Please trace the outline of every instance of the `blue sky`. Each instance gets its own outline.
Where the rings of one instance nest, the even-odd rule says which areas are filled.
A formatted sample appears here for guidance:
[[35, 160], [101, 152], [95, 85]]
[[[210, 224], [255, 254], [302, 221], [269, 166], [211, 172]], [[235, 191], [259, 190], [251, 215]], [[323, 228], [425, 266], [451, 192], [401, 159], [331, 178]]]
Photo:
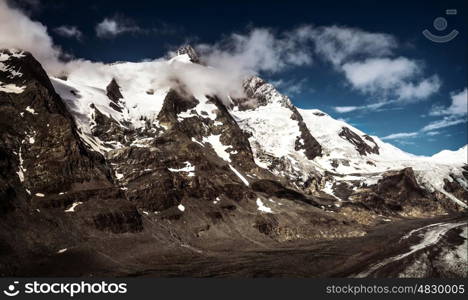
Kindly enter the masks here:
[[[158, 58], [186, 43], [196, 46], [207, 45], [229, 54], [233, 54], [233, 33], [237, 33], [242, 40], [264, 49], [265, 58], [253, 70], [278, 86], [280, 90], [290, 96], [295, 105], [302, 108], [318, 108], [337, 118], [341, 118], [365, 132], [381, 137], [408, 152], [424, 155], [431, 155], [443, 149], [457, 149], [467, 143], [466, 112], [467, 60], [467, 1], [314, 1], [314, 3], [289, 1], [163, 1], [61, 1], [19, 0], [9, 2], [9, 7], [18, 7], [27, 17], [44, 25], [54, 45], [61, 48], [60, 52], [79, 58], [102, 62], [129, 61]], [[425, 28], [435, 34], [444, 35], [456, 28], [460, 34], [451, 41], [443, 44], [431, 42], [421, 34]], [[273, 53], [274, 66], [268, 59], [271, 49], [259, 44], [263, 41], [270, 41], [274, 47], [287, 47]], [[444, 17], [447, 22], [446, 30], [437, 30], [432, 26], [435, 17]], [[457, 15], [446, 15], [446, 9], [457, 9]], [[242, 54], [243, 62], [253, 59]]]

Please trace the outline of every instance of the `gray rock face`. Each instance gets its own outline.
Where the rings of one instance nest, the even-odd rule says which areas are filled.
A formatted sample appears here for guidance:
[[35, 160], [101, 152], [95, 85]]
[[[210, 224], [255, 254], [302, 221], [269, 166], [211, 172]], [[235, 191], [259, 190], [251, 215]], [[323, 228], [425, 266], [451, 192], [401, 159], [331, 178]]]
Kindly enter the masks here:
[[185, 45], [177, 50], [176, 54], [178, 55], [182, 55], [187, 54], [192, 62], [197, 63], [199, 63], [200, 62], [199, 57], [195, 50], [192, 46], [188, 45]]
[[411, 168], [407, 168], [400, 171], [393, 171], [385, 173], [382, 178], [377, 184], [370, 187], [370, 191], [364, 191], [363, 193], [356, 195], [354, 199], [358, 197], [362, 197], [362, 203], [372, 209], [376, 209], [388, 213], [388, 210], [393, 211], [402, 211], [406, 207], [412, 206], [416, 207], [421, 205], [427, 207], [423, 208], [428, 211], [437, 209], [440, 204], [431, 200], [430, 195], [420, 187], [415, 178], [413, 170]]
[[298, 150], [303, 150], [309, 160], [311, 160], [322, 154], [322, 148], [318, 141], [314, 138], [304, 122], [302, 117], [294, 106], [291, 106], [291, 109], [293, 112], [291, 119], [298, 121], [299, 127], [301, 134], [297, 139], [295, 145], [295, 150], [300, 151]]
[[119, 112], [122, 112], [122, 107], [119, 102], [119, 100], [123, 98], [123, 97], [120, 91], [120, 87], [117, 83], [115, 79], [112, 79], [108, 86], [106, 88], [108, 98], [112, 101], [110, 105], [113, 109]]
[[[110, 171], [103, 157], [89, 150], [80, 139], [72, 117], [66, 109], [61, 99], [55, 92], [47, 76], [38, 62], [28, 53], [23, 53], [23, 58], [9, 57], [8, 64], [22, 70], [23, 75], [17, 80], [9, 80], [5, 73], [0, 72], [0, 81], [25, 86], [23, 93], [10, 93], [0, 92], [0, 153], [1, 167], [0, 174], [0, 212], [2, 216], [0, 239], [10, 250], [1, 257], [0, 266], [9, 257], [18, 255], [37, 246], [46, 249], [53, 249], [61, 239], [67, 240], [68, 228], [75, 226], [87, 226], [81, 231], [104, 230], [124, 232], [128, 230], [136, 231], [141, 230], [141, 217], [132, 203], [127, 200], [112, 180]], [[79, 217], [72, 219], [67, 218], [64, 210], [79, 203], [83, 209], [76, 213]], [[45, 232], [50, 232], [40, 241], [32, 236], [43, 236]], [[17, 224], [16, 230], [6, 230], [12, 224]], [[39, 211], [48, 211], [44, 215]], [[17, 247], [26, 247], [22, 251]]]
[[358, 135], [347, 127], [343, 127], [340, 133], [339, 134], [340, 137], [347, 140], [352, 144], [354, 145], [356, 149], [362, 156], [373, 153], [375, 154], [379, 154], [379, 147], [371, 137], [367, 135], [365, 137], [366, 140], [372, 143], [375, 146], [371, 146], [367, 143]]
[[322, 154], [322, 147], [313, 136], [302, 119], [302, 117], [295, 107], [286, 96], [280, 95], [278, 93], [273, 86], [267, 83], [263, 80], [254, 76], [244, 81], [244, 85], [245, 92], [248, 98], [240, 99], [235, 99], [234, 101], [238, 106], [240, 110], [246, 110], [267, 105], [271, 98], [279, 98], [278, 102], [283, 106], [287, 108], [291, 111], [291, 119], [297, 121], [301, 135], [297, 139], [295, 143], [295, 151], [304, 150], [307, 158], [311, 160]]

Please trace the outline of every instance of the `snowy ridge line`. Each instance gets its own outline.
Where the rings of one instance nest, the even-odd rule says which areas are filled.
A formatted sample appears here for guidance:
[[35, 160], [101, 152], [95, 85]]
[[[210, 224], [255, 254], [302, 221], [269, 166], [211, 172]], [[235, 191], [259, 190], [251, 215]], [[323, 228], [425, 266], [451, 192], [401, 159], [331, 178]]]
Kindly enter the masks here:
[[[304, 149], [296, 150], [297, 143], [304, 147], [299, 121], [292, 117], [294, 106], [288, 97], [282, 94], [272, 85], [255, 76], [244, 82], [245, 93], [249, 90], [250, 96], [258, 98], [260, 103], [253, 101], [247, 109], [241, 109], [231, 97], [216, 89], [199, 89], [192, 94], [200, 102], [194, 107], [177, 115], [178, 122], [194, 116], [212, 120], [214, 126], [223, 125], [217, 120], [217, 106], [209, 100], [209, 95], [230, 99], [233, 105], [229, 106], [227, 110], [242, 129], [252, 134], [249, 139], [255, 162], [259, 167], [270, 170], [273, 174], [287, 178], [298, 188], [310, 179], [309, 174], [318, 174], [323, 177], [327, 172], [335, 177], [335, 181], [361, 181], [368, 185], [376, 183], [382, 173], [411, 167], [415, 172], [418, 183], [423, 186], [430, 186], [463, 207], [467, 207], [464, 202], [443, 190], [444, 179], [450, 180], [451, 175], [468, 187], [462, 175], [461, 167], [466, 161], [467, 145], [456, 151], [443, 151], [431, 157], [416, 156], [401, 150], [375, 136], [369, 136], [360, 130], [317, 109], [297, 109], [311, 135], [316, 139], [322, 148], [322, 155], [310, 160], [306, 157]], [[123, 147], [119, 142], [103, 140], [92, 134], [95, 109], [114, 120], [123, 128], [140, 129], [145, 128], [147, 122], [162, 128], [157, 119], [170, 88], [169, 82], [155, 84], [156, 70], [168, 70], [196, 66], [186, 53], [169, 59], [135, 63], [121, 63], [99, 66], [99, 72], [90, 72], [86, 67], [73, 71], [66, 80], [51, 77], [52, 83], [74, 117], [81, 140], [93, 150], [104, 155], [109, 151]], [[220, 142], [221, 134], [191, 140], [204, 147], [210, 145], [219, 157], [231, 164], [232, 145]], [[344, 127], [363, 140], [363, 146], [373, 147], [378, 146], [379, 154], [371, 153], [364, 155], [358, 152], [355, 144], [340, 135]], [[118, 101], [123, 108], [120, 113], [110, 106], [112, 101], [107, 96], [106, 87], [114, 78], [118, 84], [123, 98]], [[137, 147], [147, 147], [147, 143], [142, 143], [135, 140], [129, 145]], [[333, 188], [327, 186], [329, 195]], [[240, 178], [238, 172], [232, 171]]]

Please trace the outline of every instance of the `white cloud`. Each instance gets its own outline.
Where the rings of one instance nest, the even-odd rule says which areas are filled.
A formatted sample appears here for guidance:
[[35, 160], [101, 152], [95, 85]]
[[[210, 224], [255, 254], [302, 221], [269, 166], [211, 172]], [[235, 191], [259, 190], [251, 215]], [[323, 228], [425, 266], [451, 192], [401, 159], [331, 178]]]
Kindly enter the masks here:
[[465, 89], [459, 92], [455, 92], [451, 93], [451, 105], [447, 107], [437, 106], [433, 107], [429, 113], [429, 115], [434, 116], [449, 115], [453, 115], [457, 116], [466, 115], [468, 110], [468, 100], [467, 87]]
[[389, 34], [379, 33], [370, 33], [360, 29], [338, 26], [331, 26], [327, 27], [319, 27], [315, 29], [311, 29], [308, 33], [311, 38], [315, 43], [315, 49], [318, 54], [338, 67], [342, 63], [351, 59], [356, 59], [363, 55], [367, 56], [378, 57], [392, 54], [392, 50], [397, 47], [397, 42], [395, 38]]
[[97, 24], [95, 28], [97, 36], [103, 38], [111, 38], [124, 33], [133, 32], [137, 32], [141, 30], [138, 26], [136, 26], [132, 20], [120, 16], [116, 16], [112, 18], [104, 18], [101, 22]]
[[59, 58], [62, 53], [59, 47], [55, 46], [51, 38], [48, 34], [45, 26], [38, 22], [33, 21], [21, 11], [15, 8], [9, 7], [5, 0], [0, 0], [0, 48], [14, 48], [26, 50], [32, 53], [45, 67], [47, 71], [54, 72], [60, 69], [61, 65]]
[[71, 26], [63, 25], [54, 29], [55, 32], [60, 35], [64, 37], [71, 38], [75, 38], [80, 41], [83, 35], [81, 31], [75, 26]]
[[[322, 58], [332, 63], [336, 70], [343, 73], [351, 87], [363, 93], [371, 96], [379, 102], [385, 101], [387, 105], [391, 104], [399, 106], [412, 102], [426, 99], [439, 90], [441, 83], [436, 74], [426, 78], [423, 73], [423, 63], [404, 57], [394, 57], [394, 52], [398, 45], [397, 39], [393, 36], [388, 34], [367, 32], [360, 29], [338, 26], [312, 28], [309, 33], [315, 44], [315, 52]], [[356, 110], [376, 110], [382, 106], [363, 105], [358, 107], [337, 108], [337, 112], [348, 112]]]
[[220, 42], [213, 45], [201, 44], [196, 46], [197, 51], [201, 53], [201, 57], [208, 65], [227, 70], [240, 74], [255, 74], [261, 72], [278, 72], [290, 66], [297, 66], [308, 65], [312, 63], [312, 57], [310, 45], [307, 45], [306, 36], [307, 27], [302, 27], [295, 30], [279, 35], [275, 35], [271, 30], [263, 28], [252, 29], [247, 35], [233, 34]]
[[[282, 71], [292, 66], [312, 65], [314, 53], [320, 55], [341, 70], [352, 86], [360, 91], [374, 95], [393, 94], [402, 99], [418, 99], [427, 97], [437, 89], [439, 84], [437, 77], [421, 78], [421, 66], [414, 61], [403, 57], [395, 58], [383, 57], [391, 55], [397, 46], [396, 39], [390, 35], [381, 33], [371, 33], [358, 29], [334, 26], [322, 27], [303, 26], [291, 31], [278, 33], [266, 28], [253, 29], [246, 34], [233, 34], [213, 45], [202, 44], [195, 47], [201, 52], [204, 63], [216, 69], [218, 77], [231, 81], [232, 86], [238, 86], [241, 79], [248, 75], [264, 72], [274, 73]], [[30, 51], [43, 65], [50, 74], [56, 74], [66, 68], [69, 72], [83, 61], [75, 60], [65, 64], [59, 58], [64, 56], [59, 47], [54, 44], [44, 25], [33, 21], [22, 12], [8, 6], [4, 0], [0, 0], [0, 46], [6, 48], [19, 48]], [[143, 31], [131, 20], [121, 16], [106, 18], [96, 26], [96, 34], [101, 37], [112, 37], [122, 33]], [[394, 100], [378, 98], [378, 102], [357, 106], [339, 106], [334, 109], [339, 112], [349, 112], [357, 110], [377, 110], [386, 105], [395, 104]], [[210, 78], [215, 72], [209, 68], [199, 69], [193, 68], [190, 72], [194, 77]], [[282, 88], [289, 93], [298, 93], [304, 88], [303, 84], [290, 83], [288, 88], [287, 84]], [[78, 37], [80, 33], [76, 27], [55, 29], [62, 34]], [[177, 70], [171, 75], [186, 77]]]
[[422, 128], [421, 131], [425, 132], [432, 131], [439, 129], [456, 125], [464, 123], [468, 122], [467, 121], [466, 117], [447, 116], [443, 118], [443, 119], [432, 122]]
[[398, 89], [397, 87], [396, 93], [399, 97], [399, 99], [404, 100], [410, 102], [416, 101], [427, 98], [438, 91], [441, 85], [441, 81], [437, 75], [432, 76], [424, 79], [416, 83], [408, 82], [410, 83], [402, 83]]
[[467, 112], [468, 108], [467, 91], [467, 87], [463, 90], [458, 92], [451, 92], [451, 105], [447, 107], [439, 106], [434, 106], [429, 113], [430, 116], [443, 116], [442, 119], [431, 122], [422, 128], [421, 131], [425, 132], [429, 135], [435, 135], [430, 132], [437, 132], [435, 130], [452, 126], [465, 123], [467, 122]]
[[421, 67], [415, 61], [402, 57], [396, 58], [371, 58], [363, 61], [346, 63], [341, 67], [347, 79], [354, 88], [364, 93], [381, 96], [385, 98], [396, 98], [402, 101], [410, 102], [426, 98], [435, 92], [440, 88], [440, 79], [435, 75], [415, 83], [410, 81], [415, 79], [417, 75], [422, 73]]
[[[302, 47], [303, 31], [298, 30], [278, 35], [267, 29], [255, 29], [246, 35], [233, 35], [225, 40], [210, 47], [205, 51], [210, 67], [195, 64], [171, 63], [173, 64], [158, 63], [147, 73], [154, 76], [153, 82], [155, 86], [165, 84], [174, 86], [184, 85], [187, 91], [199, 94], [217, 93], [222, 94], [230, 93], [234, 96], [240, 97], [242, 79], [247, 75], [261, 71], [274, 72], [285, 69], [290, 65], [312, 64], [311, 50], [306, 47]], [[63, 54], [59, 48], [55, 46], [44, 25], [38, 22], [31, 21], [22, 11], [9, 7], [4, 1], [0, 0], [0, 46], [6, 48], [19, 48], [30, 51], [41, 63], [49, 74], [55, 75], [65, 71], [70, 74], [74, 72], [86, 72], [87, 76], [103, 76], [104, 64], [76, 59], [65, 63], [59, 59]], [[130, 22], [122, 17], [107, 18], [96, 27], [97, 33], [101, 36], [113, 36], [120, 33], [141, 30]]]
[[334, 110], [339, 113], [345, 113], [353, 111], [362, 109], [362, 107], [360, 106], [337, 106], [333, 108], [335, 109]]
[[404, 132], [402, 133], [397, 133], [391, 134], [381, 138], [383, 140], [391, 140], [400, 139], [413, 138], [419, 135], [419, 133], [417, 132]]
[[334, 110], [339, 113], [345, 113], [355, 111], [377, 111], [381, 109], [381, 108], [385, 106], [393, 103], [397, 101], [387, 101], [385, 102], [378, 102], [370, 104], [357, 106], [337, 106], [333, 107]]
[[442, 119], [430, 122], [419, 130], [420, 131], [405, 133], [399, 133], [391, 134], [382, 138], [382, 140], [409, 138], [415, 137], [421, 134], [425, 134], [429, 136], [435, 136], [441, 134], [441, 132], [437, 130], [465, 123], [467, 122], [466, 113], [467, 115], [467, 88], [462, 91], [457, 93], [451, 93], [452, 103], [449, 107], [443, 108], [444, 107], [436, 108], [432, 108], [430, 115], [445, 115]]
[[401, 145], [415, 145], [416, 143], [414, 141], [402, 140], [396, 140], [395, 142]]

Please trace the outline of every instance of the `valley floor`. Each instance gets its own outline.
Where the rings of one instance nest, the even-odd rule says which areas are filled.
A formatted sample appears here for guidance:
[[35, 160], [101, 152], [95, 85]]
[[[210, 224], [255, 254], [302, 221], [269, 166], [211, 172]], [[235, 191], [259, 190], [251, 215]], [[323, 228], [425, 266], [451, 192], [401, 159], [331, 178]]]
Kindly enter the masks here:
[[409, 219], [381, 225], [362, 237], [338, 239], [328, 241], [283, 243], [253, 250], [244, 250], [236, 248], [219, 251], [198, 249], [187, 245], [181, 245], [181, 251], [158, 252], [157, 245], [134, 245], [135, 249], [146, 249], [145, 251], [135, 250], [130, 259], [123, 258], [124, 245], [121, 249], [116, 248], [114, 254], [107, 251], [100, 252], [88, 247], [79, 248], [60, 254], [39, 259], [36, 263], [21, 271], [26, 276], [90, 276], [149, 277], [385, 277], [467, 277], [468, 264], [467, 259], [467, 242], [466, 237], [468, 222], [466, 215], [460, 216], [447, 216], [428, 219]]

